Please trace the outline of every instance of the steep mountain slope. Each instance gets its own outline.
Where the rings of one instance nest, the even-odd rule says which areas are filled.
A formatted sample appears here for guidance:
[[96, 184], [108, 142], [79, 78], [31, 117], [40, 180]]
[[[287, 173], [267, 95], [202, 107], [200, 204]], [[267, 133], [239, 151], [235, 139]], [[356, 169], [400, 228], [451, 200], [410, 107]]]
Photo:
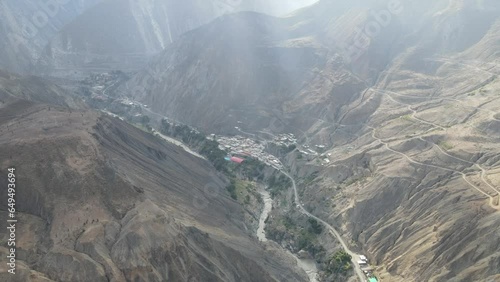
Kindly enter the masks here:
[[[170, 47], [145, 70], [135, 76], [117, 92], [129, 94], [135, 99], [153, 105], [153, 110], [167, 114], [171, 117], [213, 132], [220, 132], [236, 126], [238, 121], [243, 121], [251, 128], [262, 128], [267, 126], [271, 120], [284, 119], [289, 113], [313, 109], [319, 105], [332, 107], [327, 114], [333, 117], [338, 114], [338, 109], [352, 98], [347, 96], [354, 92], [358, 95], [365, 84], [349, 73], [340, 57], [333, 54], [313, 38], [301, 37], [293, 38], [290, 34], [305, 33], [290, 26], [287, 19], [280, 19], [250, 12], [226, 16], [205, 27], [188, 33]], [[308, 83], [313, 80], [329, 83], [331, 87], [325, 86], [318, 94], [306, 95], [312, 92], [315, 86]], [[296, 104], [303, 105], [298, 110]], [[338, 91], [338, 95], [330, 95]]]
[[262, 12], [279, 13], [310, 3], [312, 1], [297, 1], [294, 5], [275, 3], [271, 5], [266, 1], [189, 0], [185, 1], [169, 0], [126, 0], [112, 0], [103, 2], [93, 7], [60, 30], [56, 36], [50, 40], [37, 64], [36, 72], [59, 76], [68, 76], [67, 70], [78, 71], [94, 71], [118, 69], [123, 70], [136, 70], [144, 66], [151, 56], [160, 52], [168, 46], [182, 34], [203, 25], [224, 14], [244, 10], [257, 10]]
[[[386, 9], [385, 1], [378, 1], [371, 6], [363, 0], [346, 3], [335, 1], [321, 1], [286, 18], [276, 18], [254, 13], [243, 13], [223, 17], [212, 23], [183, 36], [154, 60], [144, 71], [140, 72], [117, 92], [152, 105], [157, 112], [167, 113], [171, 117], [211, 131], [232, 128], [238, 120], [243, 121], [251, 128], [261, 128], [290, 119], [296, 119], [290, 123], [305, 131], [318, 119], [338, 119], [343, 108], [360, 96], [368, 83], [373, 83], [381, 69], [385, 67], [394, 55], [406, 47], [387, 48], [387, 41], [401, 40], [403, 35], [414, 27], [410, 20], [403, 26], [395, 14], [374, 40], [368, 39], [368, 46], [356, 46], [359, 26], [372, 22], [371, 13], [377, 9]], [[397, 13], [405, 10], [399, 6]]]
[[[16, 167], [16, 216], [20, 223], [16, 228], [17, 266], [15, 276], [8, 274], [6, 264], [0, 266], [0, 280], [5, 281], [253, 281], [306, 281], [304, 273], [298, 273], [296, 266], [279, 251], [270, 247], [266, 250], [247, 232], [243, 217], [243, 208], [230, 198], [225, 188], [228, 180], [218, 174], [206, 160], [196, 157], [173, 145], [117, 119], [93, 111], [77, 110], [15, 98], [7, 90], [0, 105], [0, 157], [1, 171], [0, 182], [7, 188], [7, 167]], [[6, 245], [8, 234], [2, 224], [0, 253], [5, 257], [8, 251]], [[0, 214], [7, 217], [7, 201], [0, 203]]]
[[37, 70], [55, 75], [63, 75], [68, 68], [73, 70], [128, 69], [136, 69], [144, 65], [150, 56], [161, 51], [181, 34], [208, 22], [218, 16], [221, 11], [216, 10], [213, 1], [200, 1], [196, 0], [184, 1], [166, 1], [152, 0], [130, 1], [113, 0], [104, 2], [95, 6], [67, 25], [49, 42], [37, 64]]
[[20, 98], [29, 101], [62, 106], [77, 109], [82, 109], [86, 108], [84, 102], [74, 95], [54, 84], [35, 76], [22, 76], [1, 70], [0, 71], [0, 96], [2, 103], [7, 103], [8, 101], [15, 100]]
[[[318, 157], [293, 151], [287, 158], [287, 163], [297, 177], [306, 208], [343, 231], [352, 248], [368, 255], [385, 281], [497, 281], [500, 267], [500, 238], [497, 227], [500, 222], [499, 103], [499, 4], [485, 1], [406, 1], [390, 8], [385, 1], [360, 1], [322, 1], [287, 18], [278, 19], [252, 13], [244, 13], [228, 16], [183, 36], [152, 63], [150, 67], [132, 78], [118, 93], [150, 105], [154, 111], [211, 132], [231, 133], [236, 125], [246, 132], [294, 132], [304, 146], [325, 145], [325, 154]], [[275, 209], [274, 214], [277, 222], [286, 210]]]
[[31, 72], [42, 51], [50, 40], [55, 35], [68, 23], [102, 0], [55, 1], [42, 1], [20, 0], [18, 1], [4, 1], [0, 2], [0, 36], [2, 39], [0, 43], [0, 68], [20, 73], [27, 73]]

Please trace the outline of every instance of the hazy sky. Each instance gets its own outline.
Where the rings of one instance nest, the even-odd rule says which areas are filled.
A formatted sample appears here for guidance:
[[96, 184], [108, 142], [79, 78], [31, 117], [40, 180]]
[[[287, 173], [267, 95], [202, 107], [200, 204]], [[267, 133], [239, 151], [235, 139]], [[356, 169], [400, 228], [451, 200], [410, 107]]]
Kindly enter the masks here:
[[[293, 11], [308, 5], [311, 5], [319, 0], [249, 0], [255, 2], [255, 7], [257, 11], [262, 12], [276, 16], [282, 16], [287, 14]], [[247, 0], [231, 0], [234, 1], [249, 1]]]

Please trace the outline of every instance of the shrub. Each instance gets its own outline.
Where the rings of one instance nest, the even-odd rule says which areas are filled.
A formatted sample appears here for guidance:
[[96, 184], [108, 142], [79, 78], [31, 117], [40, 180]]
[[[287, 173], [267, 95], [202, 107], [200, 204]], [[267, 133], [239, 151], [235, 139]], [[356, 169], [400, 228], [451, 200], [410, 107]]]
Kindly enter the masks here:
[[323, 230], [323, 226], [316, 221], [318, 220], [311, 218], [310, 217], [308, 221], [310, 225], [309, 231], [312, 233], [319, 234], [321, 234]]
[[340, 273], [345, 274], [350, 270], [352, 269], [351, 261], [352, 257], [347, 253], [344, 251], [338, 251], [332, 255], [328, 261], [326, 270], [328, 274], [335, 273]]
[[231, 182], [226, 188], [227, 190], [230, 194], [231, 198], [232, 198], [236, 200], [237, 199], [236, 188], [235, 182], [232, 178], [231, 180]]

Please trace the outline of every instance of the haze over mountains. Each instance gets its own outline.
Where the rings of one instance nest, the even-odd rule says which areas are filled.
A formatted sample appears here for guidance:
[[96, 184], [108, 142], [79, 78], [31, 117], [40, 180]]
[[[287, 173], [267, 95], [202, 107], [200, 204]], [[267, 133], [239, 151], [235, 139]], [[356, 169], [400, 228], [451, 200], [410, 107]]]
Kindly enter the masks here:
[[[22, 19], [30, 19], [41, 4], [26, 0], [0, 3], [0, 36], [7, 39], [0, 46], [0, 121], [0, 178], [4, 184], [5, 168], [14, 164], [20, 172], [18, 202], [21, 222], [19, 275], [13, 280], [0, 266], [0, 278], [16, 281], [307, 281], [307, 277], [277, 245], [259, 243], [248, 217], [255, 217], [253, 208], [232, 199], [226, 188], [231, 180], [209, 162], [125, 122], [89, 108], [99, 104], [106, 111], [124, 103], [151, 119], [151, 126], [163, 126], [162, 117], [210, 134], [247, 136], [280, 157], [286, 171], [295, 179], [301, 203], [296, 203], [291, 186], [274, 195], [274, 207], [267, 221], [267, 231], [281, 247], [303, 251], [319, 262], [319, 281], [354, 281], [352, 270], [338, 277], [325, 270], [325, 259], [302, 246], [290, 225], [306, 221], [297, 204], [337, 229], [351, 250], [367, 255], [380, 281], [500, 281], [500, 67], [500, 2], [479, 0], [339, 1], [295, 1], [103, 0], [67, 1], [30, 39], [23, 35]], [[281, 133], [292, 133], [299, 140], [289, 151], [278, 153], [267, 145]], [[313, 240], [324, 248], [327, 257], [343, 247], [326, 229]], [[212, 183], [221, 192], [200, 210], [193, 198], [206, 198], [206, 183]], [[273, 170], [269, 167], [259, 181], [269, 181]], [[75, 81], [94, 73], [84, 84]], [[0, 214], [5, 214], [5, 202], [0, 203]]]
[[[496, 114], [500, 109], [498, 99], [499, 19], [500, 11], [497, 3], [473, 1], [413, 1], [402, 3], [398, 13], [387, 16], [388, 9], [382, 1], [369, 6], [364, 2], [344, 3], [321, 1], [284, 19], [277, 19], [254, 13], [228, 15], [185, 35], [163, 52], [149, 67], [132, 78], [119, 92], [152, 106], [152, 110], [211, 132], [225, 132], [236, 126], [247, 132], [265, 130], [295, 133], [309, 146], [326, 145], [331, 156], [329, 164], [319, 168], [316, 160], [307, 162], [290, 155], [288, 163], [298, 175], [306, 176], [316, 171], [315, 184], [304, 187], [304, 198], [311, 203], [311, 209], [339, 226], [380, 264], [384, 264], [391, 280], [423, 278], [432, 281], [481, 281], [498, 273], [500, 259], [498, 233], [499, 214], [498, 135], [500, 125]], [[356, 28], [376, 26], [378, 16], [379, 30], [376, 36], [356, 35]], [[362, 48], [354, 58], [349, 47]], [[358, 41], [369, 40], [368, 46]]]
[[[307, 107], [305, 119], [323, 118], [334, 121], [339, 108], [350, 102], [366, 88], [366, 83], [374, 84], [380, 73], [391, 67], [390, 62], [399, 58], [410, 65], [413, 57], [423, 55], [430, 59], [436, 56], [456, 55], [463, 51], [471, 53], [476, 49], [485, 48], [475, 53], [488, 61], [497, 58], [495, 37], [498, 32], [498, 7], [493, 4], [489, 8], [463, 14], [463, 10], [472, 8], [455, 9], [454, 6], [447, 7], [441, 3], [424, 5], [407, 3], [401, 7], [401, 16], [390, 15], [387, 27], [383, 27], [366, 50], [362, 50], [354, 62], [349, 62], [351, 53], [349, 43], [356, 43], [354, 28], [374, 23], [369, 11], [360, 4], [350, 4], [339, 8], [339, 3], [323, 2], [303, 10], [291, 17], [279, 19], [252, 13], [229, 15], [182, 37], [141, 73], [137, 74], [127, 85], [130, 93], [140, 100], [153, 105], [160, 112], [166, 112], [174, 118], [187, 121], [191, 124], [202, 122], [212, 125], [210, 132], [220, 127], [218, 119], [236, 126], [236, 121], [247, 118], [244, 110], [260, 104], [270, 108], [264, 113], [269, 121], [270, 109], [279, 108], [280, 115]], [[424, 26], [411, 17], [420, 6], [422, 22], [436, 22]], [[463, 22], [474, 22], [474, 26], [475, 41], [468, 36], [471, 32], [464, 27]], [[374, 5], [372, 13], [388, 11], [382, 5]], [[333, 89], [343, 87], [349, 93], [332, 95]], [[250, 124], [261, 118], [252, 108], [247, 114], [254, 117]], [[325, 79], [335, 79], [332, 87], [325, 87]], [[233, 119], [225, 119], [226, 112], [235, 111]], [[492, 38], [487, 46], [481, 40], [484, 36]], [[185, 110], [188, 103], [190, 110], [205, 118], [200, 118]], [[360, 13], [359, 17], [347, 17], [348, 13]], [[316, 104], [329, 110], [313, 109]], [[339, 99], [347, 96], [348, 100], [339, 103]], [[316, 84], [324, 88], [319, 91]], [[363, 41], [367, 35], [360, 35]], [[468, 59], [476, 59], [469, 54]], [[329, 116], [310, 116], [316, 114]]]
[[55, 35], [67, 24], [80, 15], [87, 9], [99, 2], [101, 0], [59, 1], [39, 1], [21, 0], [19, 1], [2, 1], [0, 4], [0, 14], [2, 21], [0, 28], [0, 35], [3, 39], [0, 43], [0, 47], [2, 51], [0, 55], [0, 66], [9, 70], [19, 72], [28, 72], [36, 63], [43, 49], [50, 39]]
[[82, 72], [111, 70], [115, 69], [128, 70], [136, 70], [142, 66], [155, 54], [161, 51], [182, 34], [209, 22], [219, 16], [241, 10], [253, 10], [275, 15], [280, 15], [316, 1], [310, 0], [294, 1], [290, 3], [284, 0], [270, 2], [266, 1], [192, 0], [181, 1], [173, 0], [108, 1], [98, 0], [72, 1], [36, 1], [24, 0], [15, 2], [7, 1], [0, 4], [0, 14], [3, 20], [0, 36], [7, 39], [2, 42], [2, 50], [5, 50], [0, 58], [0, 66], [19, 72], [61, 76], [68, 76], [68, 71], [72, 70], [72, 75]]

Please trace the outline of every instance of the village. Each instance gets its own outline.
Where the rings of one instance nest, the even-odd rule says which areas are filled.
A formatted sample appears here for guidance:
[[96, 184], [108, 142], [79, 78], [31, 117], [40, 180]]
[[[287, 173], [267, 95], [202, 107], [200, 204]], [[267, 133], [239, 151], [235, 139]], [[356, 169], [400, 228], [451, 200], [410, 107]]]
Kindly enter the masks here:
[[254, 140], [237, 135], [232, 137], [223, 136], [219, 136], [211, 135], [218, 141], [220, 150], [225, 150], [229, 152], [234, 157], [233, 161], [239, 162], [243, 159], [237, 157], [240, 156], [242, 157], [247, 156], [255, 158], [262, 162], [279, 170], [283, 170], [283, 166], [280, 160], [276, 157], [266, 152], [265, 151], [265, 145]]

